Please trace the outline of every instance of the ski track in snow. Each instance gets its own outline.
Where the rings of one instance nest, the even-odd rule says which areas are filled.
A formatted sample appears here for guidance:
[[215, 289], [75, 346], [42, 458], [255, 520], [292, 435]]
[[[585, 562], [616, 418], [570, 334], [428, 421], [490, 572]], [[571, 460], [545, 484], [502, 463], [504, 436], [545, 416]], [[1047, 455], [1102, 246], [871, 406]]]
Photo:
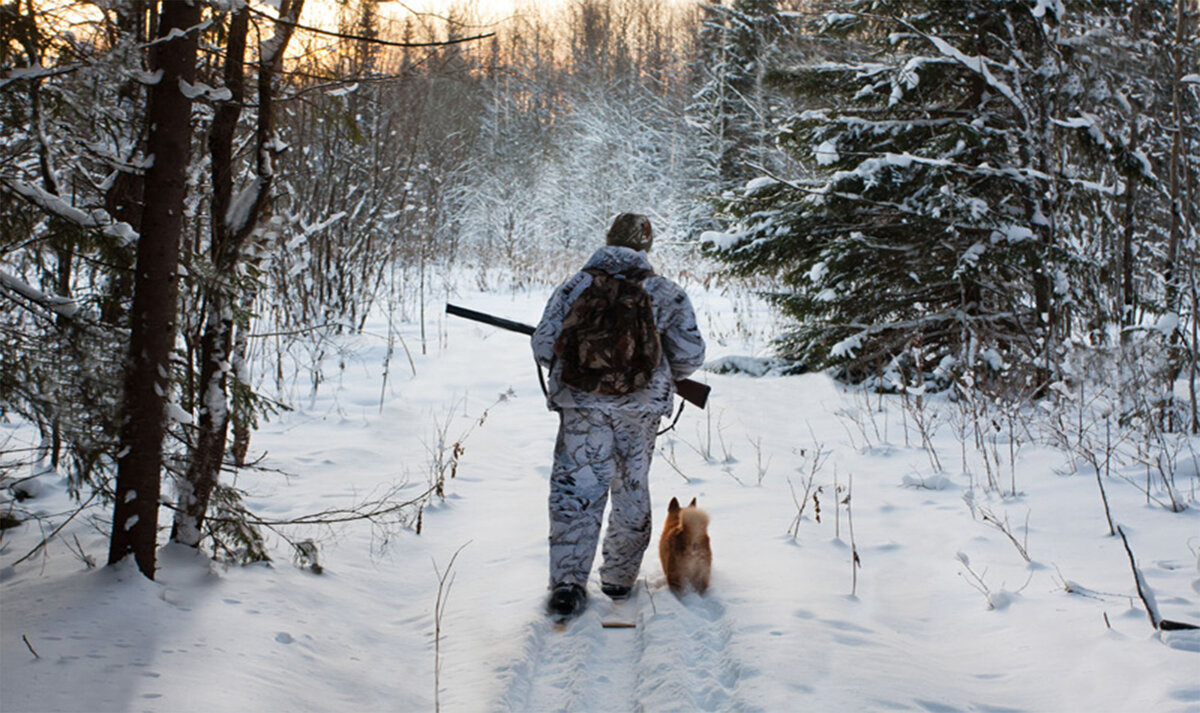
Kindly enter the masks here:
[[520, 660], [496, 671], [508, 680], [494, 711], [645, 711], [670, 710], [721, 711], [757, 711], [762, 709], [745, 701], [741, 684], [755, 674], [736, 656], [735, 627], [720, 600], [689, 595], [680, 600], [663, 588], [656, 592], [640, 594], [635, 629], [603, 629], [598, 612], [606, 603], [594, 600], [590, 609], [560, 632], [549, 620], [538, 618], [529, 623]]

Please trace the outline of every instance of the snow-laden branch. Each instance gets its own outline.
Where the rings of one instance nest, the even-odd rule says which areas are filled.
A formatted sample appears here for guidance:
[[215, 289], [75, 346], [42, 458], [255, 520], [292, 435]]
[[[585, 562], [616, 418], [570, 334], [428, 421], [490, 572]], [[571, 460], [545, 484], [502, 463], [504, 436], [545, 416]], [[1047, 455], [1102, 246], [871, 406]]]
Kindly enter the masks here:
[[347, 211], [338, 211], [324, 220], [318, 221], [312, 224], [306, 224], [302, 218], [300, 222], [302, 230], [300, 234], [288, 244], [289, 250], [302, 242], [312, 235], [321, 231], [340, 221], [348, 215]]
[[[47, 67], [40, 65], [16, 68], [0, 78], [0, 90], [11, 83], [19, 81], [34, 81], [72, 73], [83, 68], [98, 66], [100, 61], [98, 56], [82, 62], [76, 62], [55, 67]], [[142, 50], [183, 37], [194, 32], [202, 32], [210, 27], [213, 23], [213, 19], [208, 19], [196, 25], [182, 30], [177, 28], [165, 37], [138, 44], [137, 49]], [[151, 85], [159, 80], [152, 75], [143, 73], [139, 79]]]
[[1085, 129], [1096, 143], [1107, 150], [1112, 150], [1112, 143], [1105, 133], [1098, 117], [1088, 112], [1080, 112], [1079, 116], [1062, 119], [1052, 118], [1051, 122], [1058, 126], [1071, 129]]
[[201, 33], [211, 27], [215, 18], [207, 18], [196, 24], [186, 28], [172, 28], [166, 36], [155, 39], [141, 45], [141, 48], [149, 48], [153, 46], [183, 38], [192, 33]]
[[0, 186], [34, 204], [49, 214], [85, 229], [96, 229], [102, 231], [104, 235], [115, 238], [126, 244], [133, 243], [138, 237], [138, 233], [128, 223], [115, 220], [107, 211], [98, 208], [89, 210], [85, 210], [72, 205], [62, 198], [36, 185], [10, 177], [0, 177]]
[[188, 98], [193, 100], [200, 98], [214, 102], [230, 101], [233, 97], [230, 91], [227, 87], [215, 88], [211, 87], [204, 83], [199, 81], [192, 83], [180, 78], [179, 83], [181, 92]]
[[[750, 165], [771, 179], [799, 192], [814, 196], [834, 197], [897, 211], [902, 214], [925, 218], [932, 217], [907, 204], [869, 198], [861, 194], [835, 190], [833, 186], [839, 180], [856, 175], [869, 181], [876, 172], [887, 166], [905, 168], [915, 163], [946, 169], [953, 169], [968, 175], [1003, 177], [1018, 181], [1037, 179], [1049, 182], [1059, 181], [1110, 196], [1119, 194], [1119, 190], [1113, 187], [1079, 179], [1052, 176], [1032, 169], [994, 168], [984, 165], [967, 165], [944, 159], [934, 159], [906, 154], [885, 153], [881, 156], [864, 160], [855, 170], [837, 172], [830, 180], [817, 184], [808, 185], [795, 180], [789, 180], [758, 164]], [[1016, 243], [1031, 239], [1035, 233], [1026, 226], [1004, 221], [991, 226], [993, 242]], [[752, 231], [737, 233], [705, 233], [702, 240], [718, 249], [729, 250], [750, 235]], [[968, 229], [977, 229], [985, 226], [964, 224], [951, 220], [946, 225]], [[751, 244], [757, 244], [768, 239], [760, 238]], [[886, 246], [874, 246], [880, 250]]]
[[868, 181], [873, 179], [874, 175], [884, 168], [890, 166], [904, 169], [913, 164], [918, 164], [941, 168], [953, 169], [965, 175], [1008, 178], [1019, 182], [1033, 180], [1050, 182], [1061, 182], [1106, 195], [1118, 195], [1121, 191], [1116, 187], [1085, 180], [1050, 174], [1033, 168], [1001, 167], [992, 167], [985, 164], [973, 165], [945, 159], [928, 158], [907, 153], [888, 153], [865, 159], [852, 170], [836, 172], [828, 183], [832, 184], [848, 178], [858, 177]]
[[925, 35], [928, 40], [945, 56], [953, 59], [966, 68], [980, 75], [987, 83], [991, 87], [1009, 100], [1023, 115], [1027, 115], [1027, 108], [1024, 103], [1007, 83], [995, 76], [989, 68], [987, 58], [980, 55], [968, 55], [941, 38], [931, 35]]
[[79, 307], [73, 299], [47, 293], [34, 287], [23, 280], [3, 270], [0, 270], [0, 290], [17, 294], [30, 301], [67, 318], [72, 318], [79, 312]]
[[46, 67], [39, 65], [14, 69], [0, 79], [0, 90], [11, 83], [23, 80], [39, 80], [73, 72], [87, 65], [86, 63], [74, 63], [57, 67]]

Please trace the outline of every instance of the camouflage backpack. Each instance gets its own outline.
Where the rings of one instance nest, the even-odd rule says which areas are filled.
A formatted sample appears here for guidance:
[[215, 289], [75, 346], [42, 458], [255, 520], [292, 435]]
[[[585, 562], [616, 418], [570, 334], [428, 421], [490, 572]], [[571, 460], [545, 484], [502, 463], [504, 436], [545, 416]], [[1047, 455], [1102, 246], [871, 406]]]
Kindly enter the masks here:
[[583, 290], [570, 307], [554, 345], [554, 353], [562, 365], [561, 379], [566, 384], [582, 391], [610, 395], [624, 395], [646, 388], [662, 357], [661, 343], [654, 321], [652, 300], [641, 284], [652, 272], [640, 272], [627, 275], [611, 275], [601, 270], [586, 270], [592, 277], [592, 283]]

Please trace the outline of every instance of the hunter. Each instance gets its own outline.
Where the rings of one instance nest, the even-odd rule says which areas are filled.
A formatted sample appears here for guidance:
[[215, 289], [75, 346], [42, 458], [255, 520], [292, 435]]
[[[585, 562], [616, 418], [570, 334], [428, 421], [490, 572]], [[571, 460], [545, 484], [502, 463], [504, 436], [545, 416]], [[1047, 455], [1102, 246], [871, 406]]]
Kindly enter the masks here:
[[[607, 232], [606, 245], [595, 252], [581, 270], [553, 291], [531, 342], [536, 360], [549, 370], [548, 407], [560, 415], [550, 486], [550, 595], [546, 608], [550, 615], [566, 619], [580, 614], [587, 606], [587, 583], [597, 548], [606, 501], [612, 500], [600, 571], [601, 592], [617, 601], [629, 597], [651, 538], [651, 508], [648, 487], [648, 476], [660, 419], [671, 414], [676, 380], [689, 376], [704, 363], [705, 347], [690, 300], [679, 285], [655, 273], [646, 255], [654, 241], [650, 221], [644, 214], [619, 214]], [[609, 299], [619, 308], [610, 310]]]

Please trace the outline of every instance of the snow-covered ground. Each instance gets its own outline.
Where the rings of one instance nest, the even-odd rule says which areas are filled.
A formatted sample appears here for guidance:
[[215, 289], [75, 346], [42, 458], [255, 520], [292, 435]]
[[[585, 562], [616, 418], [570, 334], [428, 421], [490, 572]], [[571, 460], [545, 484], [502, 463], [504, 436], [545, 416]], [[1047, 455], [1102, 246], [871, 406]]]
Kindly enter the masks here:
[[[391, 516], [381, 520], [285, 529], [289, 538], [319, 543], [320, 574], [293, 564], [289, 547], [273, 535], [274, 563], [241, 567], [215, 564], [186, 549], [163, 548], [158, 582], [144, 580], [130, 564], [89, 570], [68, 545], [103, 563], [106, 538], [85, 514], [66, 526], [44, 553], [12, 566], [72, 509], [58, 476], [43, 476], [44, 496], [24, 504], [48, 516], [4, 533], [0, 558], [0, 707], [4, 711], [595, 711], [1200, 711], [1200, 632], [1154, 633], [1139, 598], [1122, 540], [1109, 536], [1095, 474], [1026, 436], [1010, 469], [1006, 426], [995, 440], [1006, 498], [984, 487], [986, 470], [972, 445], [966, 474], [951, 404], [932, 396], [926, 412], [940, 414], [931, 442], [945, 471], [938, 473], [899, 397], [867, 398], [820, 375], [750, 377], [700, 373], [715, 389], [708, 411], [685, 410], [676, 430], [663, 436], [651, 476], [657, 516], [671, 497], [696, 498], [712, 515], [714, 579], [710, 596], [677, 599], [666, 589], [653, 544], [642, 568], [646, 586], [634, 630], [601, 629], [598, 584], [592, 582], [593, 608], [561, 633], [542, 614], [546, 583], [547, 480], [557, 418], [544, 407], [525, 336], [431, 314], [429, 354], [420, 355], [417, 325], [399, 324], [416, 371], [399, 351], [383, 384], [387, 326], [381, 322], [329, 352], [320, 391], [262, 426], [251, 446], [268, 470], [242, 471], [237, 480], [257, 514], [279, 519], [361, 504], [395, 488], [412, 497], [428, 489], [434, 464], [462, 446], [455, 476], [420, 514], [420, 535]], [[1127, 480], [1109, 478], [1108, 496], [1164, 618], [1200, 624], [1200, 509], [1196, 463], [1183, 457], [1176, 478], [1192, 507], [1175, 515], [1152, 503]], [[738, 293], [690, 285], [713, 358], [763, 353], [765, 309]], [[483, 292], [463, 289], [453, 299], [465, 306], [533, 323], [549, 291]], [[0, 451], [22, 447], [30, 436], [20, 425], [2, 424]], [[812, 488], [801, 520], [795, 518], [811, 474]]]

